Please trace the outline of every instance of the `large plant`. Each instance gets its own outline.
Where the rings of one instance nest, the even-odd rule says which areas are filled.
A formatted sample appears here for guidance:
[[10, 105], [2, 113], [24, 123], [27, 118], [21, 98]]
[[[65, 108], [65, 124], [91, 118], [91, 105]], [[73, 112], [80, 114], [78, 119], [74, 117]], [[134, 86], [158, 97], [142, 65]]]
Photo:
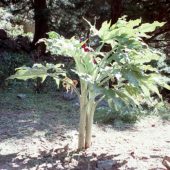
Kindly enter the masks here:
[[[155, 28], [164, 25], [161, 23], [155, 22], [151, 24], [148, 23], [142, 24], [140, 19], [135, 20], [131, 20], [127, 22], [125, 18], [120, 18], [116, 24], [112, 25], [108, 22], [104, 22], [100, 30], [97, 30], [94, 26], [89, 23], [91, 28], [90, 33], [91, 37], [98, 39], [99, 43], [95, 49], [88, 48], [83, 45], [87, 42], [81, 42], [75, 38], [67, 39], [54, 32], [49, 32], [49, 39], [43, 39], [43, 40], [47, 46], [47, 50], [54, 54], [69, 56], [73, 58], [75, 62], [75, 68], [73, 71], [80, 77], [80, 90], [77, 89], [75, 81], [70, 78], [66, 77], [66, 72], [63, 68], [63, 65], [59, 65], [48, 64], [44, 66], [40, 64], [35, 64], [32, 68], [28, 67], [24, 67], [18, 68], [16, 74], [10, 77], [12, 79], [16, 78], [25, 80], [27, 79], [41, 77], [43, 82], [47, 76], [53, 77], [58, 85], [61, 80], [68, 91], [69, 90], [75, 90], [80, 100], [80, 114], [79, 137], [78, 148], [81, 149], [90, 147], [91, 143], [92, 126], [94, 114], [96, 107], [101, 100], [105, 98], [108, 102], [110, 107], [115, 107], [117, 110], [123, 107], [130, 107], [140, 105], [136, 99], [136, 97], [147, 97], [149, 99], [152, 92], [156, 93], [160, 97], [158, 86], [162, 86], [166, 88], [170, 89], [168, 85], [169, 78], [162, 76], [157, 68], [150, 64], [152, 60], [158, 61], [161, 56], [161, 53], [149, 47], [142, 40], [142, 38], [148, 36], [147, 33], [155, 30]], [[108, 81], [116, 79], [119, 83], [113, 84], [112, 88], [108, 88]], [[105, 45], [108, 46], [107, 50], [102, 50]]]

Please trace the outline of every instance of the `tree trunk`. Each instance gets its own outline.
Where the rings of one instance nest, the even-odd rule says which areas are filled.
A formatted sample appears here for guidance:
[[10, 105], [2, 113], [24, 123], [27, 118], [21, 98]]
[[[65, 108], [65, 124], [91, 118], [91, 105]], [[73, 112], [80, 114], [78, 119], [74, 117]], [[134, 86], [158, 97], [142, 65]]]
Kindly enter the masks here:
[[35, 32], [33, 41], [33, 45], [35, 45], [36, 42], [41, 38], [47, 37], [46, 36], [46, 34], [49, 30], [48, 24], [49, 16], [49, 11], [47, 7], [46, 0], [34, 0], [34, 9], [35, 17], [34, 15], [35, 23]]
[[[34, 55], [35, 62], [39, 62], [43, 57], [46, 51], [46, 46], [43, 42], [38, 44], [35, 43], [37, 43], [39, 39], [43, 38], [47, 38], [47, 37], [46, 33], [49, 32], [48, 22], [50, 13], [47, 7], [46, 0], [34, 0], [33, 7], [34, 7], [34, 11], [35, 29], [34, 36], [32, 44], [32, 48], [34, 49], [35, 47], [37, 52], [35, 56]], [[40, 80], [37, 79], [36, 88], [36, 92], [40, 92], [43, 88], [43, 86]]]
[[121, 15], [122, 9], [122, 0], [112, 0], [111, 3], [111, 23], [114, 24], [116, 23], [118, 19]]

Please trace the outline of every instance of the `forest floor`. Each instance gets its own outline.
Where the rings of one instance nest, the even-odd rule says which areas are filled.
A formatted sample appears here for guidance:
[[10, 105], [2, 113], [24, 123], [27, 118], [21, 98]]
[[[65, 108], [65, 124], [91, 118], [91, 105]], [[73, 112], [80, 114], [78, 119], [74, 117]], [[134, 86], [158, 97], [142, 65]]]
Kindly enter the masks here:
[[164, 120], [157, 116], [149, 116], [141, 119], [135, 123], [131, 124], [128, 124], [118, 121], [113, 124], [99, 124], [95, 123], [93, 127], [92, 144], [91, 148], [81, 152], [76, 152], [78, 133], [78, 122], [79, 116], [78, 112], [79, 108], [77, 104], [70, 101], [63, 100], [61, 96], [54, 94], [50, 95], [44, 94], [35, 95], [27, 94], [22, 99], [17, 97], [17, 94], [12, 92], [1, 92], [0, 95], [0, 170], [21, 170], [25, 169], [36, 170], [72, 170], [70, 169], [79, 170], [166, 170], [162, 163], [164, 156], [170, 156], [170, 121]]

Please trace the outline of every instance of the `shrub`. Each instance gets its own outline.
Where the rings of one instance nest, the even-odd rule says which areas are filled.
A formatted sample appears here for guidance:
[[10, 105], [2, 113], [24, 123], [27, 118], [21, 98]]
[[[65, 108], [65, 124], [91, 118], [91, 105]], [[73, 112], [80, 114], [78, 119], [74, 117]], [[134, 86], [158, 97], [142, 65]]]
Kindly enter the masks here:
[[15, 73], [15, 68], [19, 67], [23, 65], [31, 65], [31, 61], [28, 55], [20, 53], [6, 52], [2, 52], [4, 53], [0, 53], [0, 86], [4, 85], [4, 82], [6, 78], [10, 76], [10, 75]]

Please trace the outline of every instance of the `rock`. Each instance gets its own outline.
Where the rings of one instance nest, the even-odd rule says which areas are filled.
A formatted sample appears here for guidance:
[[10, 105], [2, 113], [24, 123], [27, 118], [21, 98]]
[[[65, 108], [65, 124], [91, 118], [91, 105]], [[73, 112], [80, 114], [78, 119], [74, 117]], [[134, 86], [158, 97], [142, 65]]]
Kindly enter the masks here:
[[78, 165], [78, 161], [75, 159], [71, 159], [71, 164], [76, 167]]
[[[104, 99], [100, 101], [98, 107], [109, 107], [108, 102]], [[101, 97], [102, 96], [97, 96], [95, 99], [96, 101], [100, 99]]]
[[25, 99], [27, 97], [26, 94], [24, 94], [20, 93], [22, 94], [17, 94], [17, 98], [21, 99]]
[[80, 103], [79, 102], [75, 102], [74, 104], [73, 102], [73, 107], [80, 107]]
[[6, 39], [4, 42], [5, 47], [10, 49], [14, 51], [18, 50], [19, 48], [19, 47], [15, 40], [11, 39]]
[[16, 39], [17, 44], [18, 44], [23, 51], [29, 52], [31, 47], [30, 48], [30, 44], [31, 44], [29, 39], [30, 38], [26, 37], [19, 35]]
[[109, 107], [108, 104], [108, 102], [104, 100], [102, 100], [99, 104], [100, 107]]
[[61, 165], [61, 160], [56, 160], [55, 164], [59, 165], [60, 163]]
[[48, 169], [50, 169], [54, 166], [50, 163], [48, 163], [47, 166]]
[[58, 164], [56, 168], [58, 170], [63, 170], [65, 168], [60, 164]]
[[5, 30], [1, 29], [0, 30], [0, 39], [5, 40], [3, 39], [7, 39], [7, 34]]
[[76, 93], [75, 92], [67, 91], [69, 92], [64, 92], [63, 95], [63, 99], [68, 101], [76, 99]]
[[64, 162], [65, 163], [69, 163], [71, 159], [70, 157], [65, 157]]
[[109, 170], [113, 170], [113, 166], [117, 164], [117, 161], [113, 160], [101, 160], [103, 161], [99, 161], [98, 160], [97, 165], [98, 170], [105, 170], [103, 169]]
[[168, 169], [166, 170], [170, 170], [170, 157], [166, 156], [163, 158], [162, 164]]
[[93, 157], [97, 157], [97, 154], [93, 152], [92, 155]]
[[40, 165], [39, 166], [40, 169], [43, 168], [45, 169], [46, 165], [46, 163], [44, 163]]

